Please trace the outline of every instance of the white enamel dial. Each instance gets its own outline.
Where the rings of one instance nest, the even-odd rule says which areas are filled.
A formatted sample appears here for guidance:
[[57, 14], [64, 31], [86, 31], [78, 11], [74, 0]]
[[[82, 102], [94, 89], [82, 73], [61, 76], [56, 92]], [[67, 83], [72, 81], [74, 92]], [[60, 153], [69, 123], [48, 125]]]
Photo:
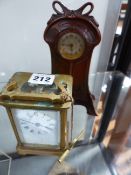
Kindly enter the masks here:
[[14, 117], [18, 132], [19, 132], [20, 138], [22, 142], [26, 144], [47, 145], [59, 145], [60, 141], [60, 115], [58, 111], [39, 110], [27, 109], [12, 109], [12, 113]]
[[71, 32], [65, 34], [59, 39], [58, 46], [58, 50], [62, 57], [69, 60], [74, 60], [80, 57], [80, 55], [81, 57], [83, 53], [85, 48], [85, 44], [83, 39], [79, 34]]

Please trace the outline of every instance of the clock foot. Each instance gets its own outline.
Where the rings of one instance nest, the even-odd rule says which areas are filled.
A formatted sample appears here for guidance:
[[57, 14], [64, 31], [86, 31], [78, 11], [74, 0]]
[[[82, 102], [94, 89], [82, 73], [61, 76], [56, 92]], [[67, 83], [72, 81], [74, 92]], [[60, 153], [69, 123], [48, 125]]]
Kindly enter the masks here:
[[89, 100], [89, 98], [87, 102], [87, 100], [85, 101], [78, 99], [74, 101], [76, 102], [74, 104], [82, 105], [86, 107], [87, 113], [88, 114], [93, 116], [97, 116], [97, 114], [93, 105], [92, 99]]

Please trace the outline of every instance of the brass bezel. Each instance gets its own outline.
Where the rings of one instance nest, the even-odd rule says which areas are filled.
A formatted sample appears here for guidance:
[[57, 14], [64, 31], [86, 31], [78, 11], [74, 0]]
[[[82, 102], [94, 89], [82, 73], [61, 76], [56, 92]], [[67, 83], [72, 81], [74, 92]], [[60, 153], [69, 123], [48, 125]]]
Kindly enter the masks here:
[[[57, 48], [59, 53], [64, 59], [69, 60], [75, 60], [79, 58], [83, 55], [85, 48], [85, 43], [84, 39], [81, 35], [80, 33], [79, 35], [79, 33], [75, 31], [74, 33], [74, 31], [70, 31], [69, 33], [69, 31], [65, 33], [59, 38], [57, 46], [59, 48]], [[82, 41], [82, 48], [80, 52], [76, 54], [70, 54], [66, 52], [65, 53], [63, 49], [61, 52], [60, 48], [61, 44], [60, 46], [61, 43], [60, 43], [63, 37], [66, 37], [64, 36], [68, 35], [70, 34], [75, 35], [80, 38], [78, 39]]]

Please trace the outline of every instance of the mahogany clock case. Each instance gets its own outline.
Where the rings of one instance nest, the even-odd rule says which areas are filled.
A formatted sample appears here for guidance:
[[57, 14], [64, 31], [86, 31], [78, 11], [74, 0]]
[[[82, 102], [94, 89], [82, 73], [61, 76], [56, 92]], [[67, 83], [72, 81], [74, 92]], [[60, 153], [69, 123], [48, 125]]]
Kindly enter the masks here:
[[[101, 37], [100, 32], [98, 28], [98, 24], [94, 18], [94, 17], [90, 15], [94, 7], [92, 3], [88, 2], [78, 9], [76, 10], [70, 10], [66, 7], [60, 2], [58, 1], [54, 1], [52, 5], [54, 10], [56, 13], [55, 15], [54, 13], [48, 22], [44, 34], [44, 38], [45, 40], [49, 45], [51, 53], [52, 69], [52, 73], [54, 74], [58, 73], [59, 74], [69, 74], [73, 76], [73, 95], [75, 102], [75, 104], [79, 104], [83, 105], [87, 107], [87, 112], [92, 115], [96, 115], [95, 109], [94, 109], [92, 100], [92, 96], [90, 93], [88, 85], [88, 77], [91, 59], [94, 47], [100, 43]], [[64, 57], [63, 56], [60, 51], [58, 46], [61, 39], [63, 37], [68, 34], [68, 37], [71, 37], [72, 34], [77, 34], [81, 38], [84, 43], [84, 46], [80, 46], [80, 47], [84, 47], [82, 53], [77, 56], [75, 56], [75, 59], [68, 58]], [[70, 54], [74, 54], [73, 53], [73, 51], [71, 52], [71, 48], [77, 49], [75, 48], [79, 45], [71, 39], [68, 39], [67, 38], [65, 44], [68, 44], [68, 46], [64, 46], [65, 51], [64, 52], [68, 50], [67, 47], [70, 47]], [[83, 13], [83, 12], [86, 7], [90, 7], [89, 11], [84, 14]], [[56, 7], [56, 5], [57, 5], [61, 6], [62, 12], [58, 11]], [[67, 39], [69, 41], [69, 43], [67, 43]], [[78, 43], [80, 42], [78, 39]]]

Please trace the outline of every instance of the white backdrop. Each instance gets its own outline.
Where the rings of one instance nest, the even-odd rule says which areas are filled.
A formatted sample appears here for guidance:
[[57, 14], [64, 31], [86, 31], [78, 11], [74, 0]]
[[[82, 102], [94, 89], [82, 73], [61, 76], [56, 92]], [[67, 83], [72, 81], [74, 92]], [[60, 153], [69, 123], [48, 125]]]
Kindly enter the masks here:
[[[0, 0], [0, 86], [2, 87], [4, 84], [14, 72], [21, 71], [41, 72], [46, 73], [50, 73], [51, 69], [51, 65], [50, 52], [48, 46], [43, 39], [43, 33], [47, 22], [53, 12], [52, 7], [52, 0], [38, 0], [40, 1], [32, 0]], [[96, 70], [103, 71], [107, 68], [106, 67], [108, 61], [116, 26], [120, 5], [121, 0], [117, 0], [117, 2], [113, 0], [105, 0], [101, 1], [97, 0], [92, 0], [95, 6], [93, 13], [100, 26], [99, 28], [101, 32], [102, 36], [102, 40], [100, 45], [96, 47], [94, 51], [93, 56], [90, 72], [94, 73], [98, 71]], [[3, 108], [1, 106], [0, 111], [0, 148], [7, 152], [15, 152], [16, 141], [8, 120], [7, 116]], [[83, 5], [88, 0], [61, 0], [68, 8], [72, 9], [76, 9]]]

